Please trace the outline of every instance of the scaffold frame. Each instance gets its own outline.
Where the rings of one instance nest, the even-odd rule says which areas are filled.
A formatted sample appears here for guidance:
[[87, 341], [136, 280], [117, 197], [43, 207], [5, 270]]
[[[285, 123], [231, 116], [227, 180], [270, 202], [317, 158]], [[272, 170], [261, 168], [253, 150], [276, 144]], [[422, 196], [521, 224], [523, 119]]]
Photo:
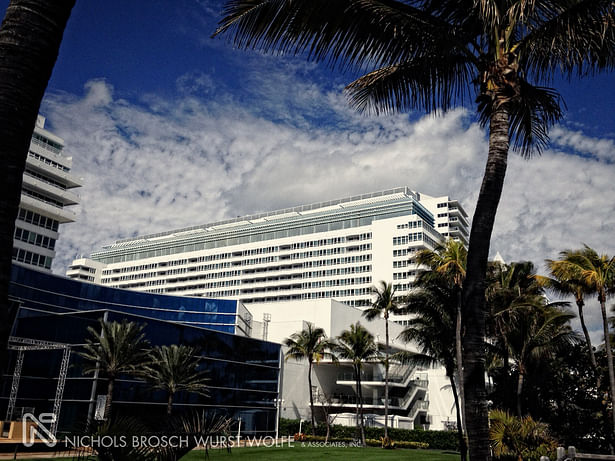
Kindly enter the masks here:
[[11, 421], [13, 416], [16, 402], [24, 359], [24, 351], [55, 350], [63, 350], [63, 354], [61, 363], [53, 406], [54, 419], [51, 427], [50, 432], [55, 435], [57, 431], [65, 383], [70, 361], [71, 349], [71, 345], [63, 343], [35, 339], [10, 336], [9, 341], [8, 349], [17, 351], [17, 355], [11, 387], [11, 391], [7, 408], [6, 421]]

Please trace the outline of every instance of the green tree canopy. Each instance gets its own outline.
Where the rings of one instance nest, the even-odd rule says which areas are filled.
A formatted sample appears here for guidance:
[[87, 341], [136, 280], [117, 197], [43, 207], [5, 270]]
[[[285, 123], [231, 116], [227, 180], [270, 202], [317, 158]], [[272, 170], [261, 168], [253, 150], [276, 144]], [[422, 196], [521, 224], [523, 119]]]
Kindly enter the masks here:
[[154, 389], [164, 390], [167, 394], [167, 414], [171, 415], [174, 395], [178, 392], [185, 391], [208, 396], [207, 383], [209, 379], [205, 370], [198, 370], [200, 359], [196, 354], [196, 349], [190, 346], [173, 344], [169, 346], [158, 346], [149, 351], [149, 362], [139, 374], [150, 383]]
[[84, 350], [80, 354], [86, 361], [85, 374], [93, 374], [97, 371], [108, 379], [108, 385], [105, 412], [105, 417], [110, 420], [114, 384], [116, 379], [122, 374], [136, 375], [148, 361], [148, 353], [146, 349], [148, 343], [143, 332], [144, 326], [124, 319], [120, 322], [106, 322], [100, 319], [100, 331], [88, 326], [90, 337], [86, 339]]

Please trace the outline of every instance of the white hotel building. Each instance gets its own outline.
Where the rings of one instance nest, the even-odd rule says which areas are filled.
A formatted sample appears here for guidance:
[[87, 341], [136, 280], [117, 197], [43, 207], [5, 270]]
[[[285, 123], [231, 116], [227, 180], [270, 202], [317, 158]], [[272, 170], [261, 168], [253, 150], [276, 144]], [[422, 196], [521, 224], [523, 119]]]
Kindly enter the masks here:
[[64, 154], [64, 140], [45, 129], [45, 117], [39, 115], [34, 128], [24, 171], [21, 198], [15, 226], [13, 254], [13, 261], [18, 264], [28, 265], [50, 270], [55, 253], [55, 245], [59, 235], [59, 224], [75, 222], [76, 214], [68, 208], [79, 203], [80, 198], [73, 190], [81, 186], [82, 182], [71, 174], [72, 158]]
[[[446, 196], [433, 197], [402, 187], [395, 189], [242, 217], [194, 227], [118, 241], [85, 258], [74, 260], [67, 273], [69, 277], [114, 287], [155, 293], [241, 300], [251, 314], [252, 336], [279, 343], [309, 322], [323, 328], [331, 338], [359, 320], [382, 346], [384, 335], [383, 319], [368, 323], [362, 317], [360, 307], [371, 303], [370, 288], [381, 280], [392, 282], [400, 296], [408, 291], [419, 269], [414, 256], [420, 249], [433, 248], [447, 237], [468, 243], [468, 216], [459, 202]], [[451, 391], [444, 389], [448, 383], [443, 369], [427, 370], [397, 365], [391, 371], [389, 407], [392, 427], [445, 429], [455, 420]], [[328, 396], [336, 423], [354, 425], [355, 392], [350, 365], [323, 363], [313, 371], [316, 393]], [[307, 363], [284, 361], [281, 387], [284, 403], [280, 409], [284, 417], [309, 419], [309, 395], [307, 391]], [[379, 363], [365, 364], [363, 388], [365, 411], [370, 425], [382, 425], [384, 404], [382, 367]], [[391, 348], [417, 351], [414, 346], [396, 340], [402, 326], [391, 325]], [[323, 402], [317, 403], [317, 418], [322, 419]], [[399, 316], [395, 320], [403, 325], [405, 317]]]
[[362, 306], [370, 303], [370, 287], [381, 280], [392, 281], [400, 295], [409, 290], [418, 268], [412, 256], [421, 249], [434, 247], [448, 237], [467, 243], [469, 226], [466, 213], [461, 205], [447, 196], [433, 197], [402, 187], [389, 190], [258, 214], [182, 229], [118, 241], [85, 258], [75, 260], [66, 273], [70, 277], [114, 287], [157, 293], [215, 298], [238, 299], [245, 304], [312, 299], [334, 299], [352, 306]]

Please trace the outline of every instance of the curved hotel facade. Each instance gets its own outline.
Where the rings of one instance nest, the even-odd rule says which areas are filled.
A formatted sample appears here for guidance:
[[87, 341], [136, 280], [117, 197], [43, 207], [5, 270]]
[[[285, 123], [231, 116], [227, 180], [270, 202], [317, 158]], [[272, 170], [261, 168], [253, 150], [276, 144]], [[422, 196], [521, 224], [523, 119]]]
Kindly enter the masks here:
[[380, 280], [393, 281], [398, 293], [402, 294], [409, 289], [418, 269], [413, 259], [414, 254], [424, 248], [433, 248], [448, 237], [468, 243], [468, 216], [459, 202], [448, 197], [433, 197], [401, 187], [394, 189], [242, 217], [183, 229], [118, 241], [92, 254], [90, 258], [75, 260], [67, 272], [67, 276], [108, 286], [148, 292], [217, 298], [237, 299], [246, 304], [268, 302], [331, 298], [352, 306], [364, 306], [370, 303], [370, 287]]
[[[179, 391], [175, 396], [174, 411], [179, 413], [192, 409], [242, 420], [242, 431], [247, 434], [274, 433], [277, 410], [274, 401], [278, 397], [281, 362], [281, 345], [249, 337], [250, 314], [237, 301], [168, 296], [120, 290], [57, 276], [40, 270], [14, 265], [9, 290], [12, 306], [17, 312], [10, 342], [10, 360], [0, 387], [0, 411], [5, 421], [20, 421], [24, 411], [36, 414], [53, 412], [59, 420], [58, 427], [59, 432], [81, 429], [94, 417], [97, 400], [106, 394], [107, 380], [103, 373], [94, 375], [84, 373], [84, 360], [79, 353], [90, 334], [88, 328], [100, 331], [100, 321], [130, 321], [143, 325], [145, 337], [152, 346], [182, 344], [194, 347], [201, 360], [200, 367], [207, 371], [209, 396]], [[143, 381], [123, 374], [116, 381], [114, 393], [114, 413], [137, 416], [155, 420], [166, 414], [167, 396], [165, 392], [153, 389]]]

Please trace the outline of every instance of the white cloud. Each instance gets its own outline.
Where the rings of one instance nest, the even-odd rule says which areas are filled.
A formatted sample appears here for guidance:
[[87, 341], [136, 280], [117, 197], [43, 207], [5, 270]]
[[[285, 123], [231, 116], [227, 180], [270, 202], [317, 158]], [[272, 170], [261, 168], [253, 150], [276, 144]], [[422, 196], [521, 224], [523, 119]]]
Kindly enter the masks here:
[[553, 143], [564, 148], [570, 148], [577, 153], [582, 154], [610, 162], [615, 161], [615, 142], [611, 139], [603, 139], [586, 136], [580, 131], [575, 131], [567, 130], [561, 127], [556, 127], [551, 131], [551, 136]]
[[[200, 224], [241, 215], [405, 185], [431, 195], [447, 195], [460, 200], [472, 214], [483, 172], [487, 149], [485, 135], [463, 108], [441, 116], [423, 116], [410, 123], [408, 116], [362, 117], [349, 110], [338, 89], [330, 91], [296, 77], [305, 69], [290, 69], [283, 75], [272, 76], [273, 88], [260, 90], [251, 104], [237, 103], [234, 96], [216, 90], [207, 101], [189, 95], [193, 84], [211, 88], [206, 75], [194, 74], [177, 84], [187, 84], [187, 90], [176, 100], [145, 94], [137, 104], [119, 98], [110, 84], [100, 79], [87, 82], [84, 95], [52, 94], [44, 101], [43, 112], [51, 122], [53, 131], [64, 138], [77, 175], [84, 177], [77, 222], [62, 227], [54, 269], [61, 274], [76, 255], [88, 254], [117, 239]], [[612, 141], [593, 139], [559, 126], [554, 132], [556, 145], [577, 150], [575, 156], [553, 149], [529, 161], [511, 154], [506, 184], [493, 235], [492, 254], [499, 251], [507, 261], [530, 259], [540, 267], [544, 258], [555, 258], [562, 249], [580, 247], [583, 242], [612, 255], [615, 251], [611, 236], [615, 223]], [[592, 330], [598, 330], [599, 318], [589, 312]], [[303, 96], [291, 99], [291, 92], [299, 89]], [[333, 123], [322, 124], [322, 113]], [[258, 100], [268, 100], [258, 107]]]

